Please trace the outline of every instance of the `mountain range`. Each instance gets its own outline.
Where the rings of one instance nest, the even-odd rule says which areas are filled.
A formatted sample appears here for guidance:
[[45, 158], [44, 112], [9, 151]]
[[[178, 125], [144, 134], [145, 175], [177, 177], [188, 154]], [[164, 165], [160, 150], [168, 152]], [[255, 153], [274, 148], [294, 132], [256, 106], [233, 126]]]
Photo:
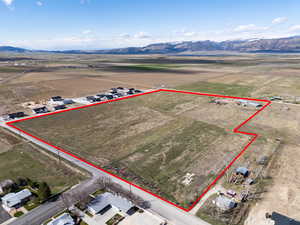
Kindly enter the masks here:
[[77, 50], [55, 51], [31, 50], [20, 48], [8, 46], [0, 46], [0, 52], [14, 52], [18, 53], [35, 52], [67, 53], [72, 54], [186, 54], [192, 54], [198, 52], [221, 51], [225, 51], [247, 53], [300, 53], [300, 35], [291, 37], [272, 39], [239, 40], [218, 42], [206, 40], [207, 41], [189, 41], [173, 43], [158, 43], [152, 44], [142, 47], [135, 47], [121, 48], [105, 50]]

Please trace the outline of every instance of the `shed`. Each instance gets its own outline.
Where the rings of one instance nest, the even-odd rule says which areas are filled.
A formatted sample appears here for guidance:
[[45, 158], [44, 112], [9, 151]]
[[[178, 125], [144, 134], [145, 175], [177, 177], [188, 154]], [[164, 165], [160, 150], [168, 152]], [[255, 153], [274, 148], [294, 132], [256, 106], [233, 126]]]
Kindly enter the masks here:
[[236, 168], [235, 172], [236, 170], [236, 174], [240, 174], [244, 176], [245, 177], [247, 177], [249, 174], [249, 170], [245, 167], [240, 167]]
[[123, 212], [126, 213], [134, 206], [131, 202], [127, 200], [127, 199], [117, 195], [111, 194], [113, 193], [106, 192], [106, 193], [99, 195], [93, 200], [88, 204], [88, 211], [94, 215], [100, 213], [100, 214], [104, 214], [108, 208], [113, 207], [114, 207]]
[[230, 210], [231, 209], [235, 207], [236, 207], [237, 203], [234, 201], [223, 195], [218, 196], [215, 200], [215, 203], [217, 207], [224, 211]]

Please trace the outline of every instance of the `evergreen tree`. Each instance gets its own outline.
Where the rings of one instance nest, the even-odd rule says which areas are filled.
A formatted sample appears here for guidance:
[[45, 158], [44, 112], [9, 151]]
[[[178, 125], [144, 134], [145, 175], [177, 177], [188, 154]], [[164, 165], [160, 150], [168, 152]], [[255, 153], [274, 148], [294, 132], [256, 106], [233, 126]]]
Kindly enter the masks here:
[[47, 183], [46, 182], [42, 182], [41, 184], [40, 182], [39, 188], [37, 192], [38, 197], [40, 201], [41, 202], [42, 202], [48, 199], [51, 195], [51, 190]]

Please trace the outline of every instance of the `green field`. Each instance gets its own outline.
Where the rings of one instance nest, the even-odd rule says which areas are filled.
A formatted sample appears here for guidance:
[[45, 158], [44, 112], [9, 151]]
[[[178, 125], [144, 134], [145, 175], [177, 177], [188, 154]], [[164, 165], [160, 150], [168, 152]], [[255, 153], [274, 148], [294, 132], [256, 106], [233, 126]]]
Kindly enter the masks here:
[[57, 193], [61, 191], [70, 186], [74, 185], [84, 179], [84, 175], [79, 174], [67, 167], [63, 164], [56, 161], [56, 160], [49, 157], [43, 153], [41, 153], [38, 147], [32, 145], [12, 135], [1, 129], [0, 132], [0, 144], [3, 143], [11, 147], [7, 151], [0, 153], [0, 181], [7, 179], [17, 180], [19, 178], [29, 178], [34, 181], [39, 182], [47, 182], [51, 188], [53, 193]]
[[180, 90], [185, 90], [199, 92], [205, 93], [218, 94], [230, 96], [245, 97], [249, 97], [251, 93], [254, 89], [253, 87], [245, 85], [231, 84], [218, 83], [204, 82], [197, 82], [193, 83], [179, 86], [176, 88]]

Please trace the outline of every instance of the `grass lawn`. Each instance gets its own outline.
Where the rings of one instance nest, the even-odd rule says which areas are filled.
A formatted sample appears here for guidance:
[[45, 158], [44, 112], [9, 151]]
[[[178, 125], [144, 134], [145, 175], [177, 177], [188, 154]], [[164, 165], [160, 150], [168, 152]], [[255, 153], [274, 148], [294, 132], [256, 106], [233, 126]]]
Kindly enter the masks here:
[[53, 193], [59, 192], [70, 186], [74, 185], [84, 179], [84, 176], [81, 175], [61, 164], [50, 158], [34, 148], [37, 148], [22, 140], [11, 135], [5, 131], [1, 129], [0, 132], [0, 143], [5, 136], [10, 138], [5, 140], [12, 144], [9, 150], [5, 152], [0, 154], [0, 181], [6, 179], [11, 179], [15, 180], [18, 178], [29, 178], [34, 181], [41, 182], [43, 181], [48, 183]]

